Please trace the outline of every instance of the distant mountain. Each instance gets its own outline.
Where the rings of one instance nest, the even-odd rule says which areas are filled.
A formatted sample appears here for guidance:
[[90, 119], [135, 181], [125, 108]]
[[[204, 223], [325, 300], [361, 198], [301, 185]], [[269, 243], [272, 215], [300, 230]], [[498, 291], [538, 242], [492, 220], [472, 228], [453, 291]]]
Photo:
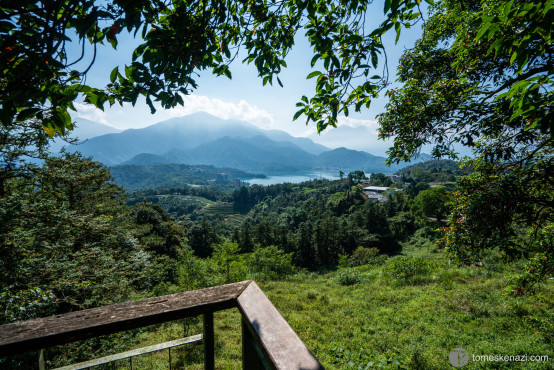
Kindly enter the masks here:
[[167, 164], [174, 163], [172, 164], [179, 163], [183, 163], [170, 160], [165, 156], [147, 153], [142, 153], [137, 155], [128, 161], [123, 162], [122, 165], [132, 165], [149, 166]]
[[345, 172], [353, 170], [362, 170], [368, 173], [375, 172], [392, 172], [403, 166], [386, 167], [384, 163], [385, 158], [360, 151], [343, 148], [331, 150], [306, 138], [295, 138], [287, 133], [276, 130], [262, 130], [248, 123], [235, 120], [224, 120], [205, 113], [196, 113], [191, 115], [172, 119], [141, 129], [132, 129], [117, 133], [111, 133], [92, 138], [73, 148], [109, 166], [122, 164], [147, 166], [171, 164], [208, 165], [260, 172], [285, 172], [317, 170], [341, 170]]
[[267, 171], [271, 172], [282, 171], [296, 171], [312, 169], [317, 160], [316, 156], [306, 152], [291, 142], [276, 142], [262, 135], [258, 135], [250, 138], [232, 137], [223, 137], [186, 151], [173, 150], [162, 155], [142, 153], [123, 163], [127, 165], [147, 165], [171, 163], [186, 164], [211, 165], [218, 167], [236, 168], [243, 170]]
[[[77, 139], [81, 142], [94, 137], [114, 133], [118, 133], [122, 131], [115, 128], [104, 124], [95, 122], [86, 119], [80, 118], [74, 119], [74, 129], [70, 132], [69, 137], [73, 139]], [[52, 142], [50, 147], [51, 151], [55, 153], [60, 151], [62, 147], [70, 145], [68, 143], [59, 139], [57, 139]]]
[[201, 112], [186, 116], [170, 119], [142, 129], [131, 129], [115, 134], [109, 134], [93, 138], [80, 145], [78, 149], [82, 153], [108, 165], [116, 165], [130, 160], [135, 156], [142, 153], [146, 153], [162, 155], [171, 150], [186, 151], [223, 137], [235, 137], [250, 138], [261, 135], [273, 138], [281, 138], [296, 145], [309, 153], [317, 154], [329, 149], [304, 138], [295, 138], [283, 132], [281, 133], [277, 130], [262, 130], [248, 123], [236, 120], [225, 120]]
[[343, 125], [336, 128], [328, 128], [320, 134], [311, 134], [308, 138], [314, 142], [332, 149], [343, 147], [347, 142], [349, 149], [368, 152], [384, 156], [386, 152], [391, 145], [391, 142], [387, 142], [377, 139], [377, 136], [375, 132], [376, 128], [367, 126], [352, 127], [345, 125]]
[[320, 166], [324, 169], [330, 170], [337, 169], [359, 169], [368, 172], [390, 172], [395, 169], [386, 166], [384, 157], [377, 156], [361, 151], [351, 150], [343, 147], [322, 153], [318, 157]]
[[99, 136], [114, 133], [118, 133], [122, 131], [122, 130], [100, 123], [94, 122], [86, 119], [80, 118], [75, 119], [75, 127], [70, 136], [78, 139], [82, 141], [88, 139]]
[[235, 138], [225, 137], [203, 145], [188, 152], [194, 163], [203, 164], [210, 164], [219, 167], [227, 167], [236, 168], [244, 170], [269, 171], [295, 171], [312, 169], [316, 156], [305, 151], [293, 144], [288, 142], [276, 142], [263, 136], [256, 136], [251, 138]]
[[286, 141], [294, 144], [302, 149], [308, 153], [317, 155], [329, 150], [329, 148], [323, 145], [315, 143], [314, 141], [308, 138], [300, 137], [294, 137], [287, 133], [283, 131], [277, 130], [268, 130], [264, 132], [265, 136], [275, 141], [282, 142]]

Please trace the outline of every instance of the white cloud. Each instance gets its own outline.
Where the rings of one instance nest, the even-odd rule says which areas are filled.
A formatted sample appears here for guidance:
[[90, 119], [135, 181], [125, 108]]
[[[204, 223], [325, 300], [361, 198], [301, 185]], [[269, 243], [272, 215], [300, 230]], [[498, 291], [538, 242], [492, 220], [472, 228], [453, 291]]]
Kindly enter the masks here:
[[76, 113], [77, 117], [100, 123], [107, 125], [110, 125], [106, 118], [106, 113], [92, 105], [79, 103], [73, 103], [76, 109]]
[[240, 100], [238, 104], [204, 96], [192, 95], [183, 96], [184, 105], [169, 109], [164, 112], [169, 116], [174, 117], [182, 116], [202, 111], [224, 119], [236, 119], [245, 121], [253, 124], [261, 128], [268, 129], [275, 128], [275, 123], [272, 115], [268, 112], [258, 107], [252, 105], [244, 100]]
[[[377, 129], [379, 125], [378, 121], [374, 120], [358, 119], [353, 118], [344, 116], [340, 116], [336, 119], [338, 119], [337, 127], [343, 127], [343, 126], [365, 130], [364, 132], [377, 136], [378, 134]], [[324, 135], [334, 136], [333, 127], [329, 127], [318, 135], [317, 130], [315, 124], [309, 124], [304, 131], [297, 135], [303, 137], [312, 137], [312, 138]]]
[[339, 116], [338, 119], [338, 126], [348, 126], [353, 128], [366, 127], [370, 129], [377, 129], [379, 123], [375, 120], [357, 119], [349, 117], [343, 116]]

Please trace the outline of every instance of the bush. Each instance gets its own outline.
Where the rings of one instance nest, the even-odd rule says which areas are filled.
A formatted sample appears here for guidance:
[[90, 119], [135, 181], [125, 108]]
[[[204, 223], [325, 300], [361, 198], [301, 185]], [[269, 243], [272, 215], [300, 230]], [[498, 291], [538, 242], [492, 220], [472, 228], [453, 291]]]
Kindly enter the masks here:
[[349, 286], [357, 284], [363, 282], [363, 277], [360, 272], [350, 269], [343, 269], [339, 270], [336, 276], [336, 281], [341, 285], [345, 286]]
[[262, 247], [255, 247], [253, 254], [252, 252], [248, 260], [249, 272], [252, 278], [258, 280], [278, 280], [283, 279], [295, 272], [295, 269], [292, 262], [293, 254], [287, 254], [275, 246]]
[[381, 264], [388, 258], [384, 255], [379, 255], [379, 250], [376, 248], [367, 248], [359, 246], [353, 253], [350, 259], [350, 266], [359, 266], [369, 264]]
[[214, 273], [218, 275], [221, 279], [217, 284], [225, 284], [244, 280], [246, 273], [245, 262], [242, 255], [239, 254], [239, 248], [237, 243], [225, 242], [216, 246], [213, 252], [212, 256], [209, 260], [209, 264]]
[[434, 267], [433, 263], [419, 258], [400, 257], [387, 264], [384, 269], [384, 274], [386, 278], [398, 280], [405, 283], [419, 283], [424, 282], [425, 278], [433, 271]]

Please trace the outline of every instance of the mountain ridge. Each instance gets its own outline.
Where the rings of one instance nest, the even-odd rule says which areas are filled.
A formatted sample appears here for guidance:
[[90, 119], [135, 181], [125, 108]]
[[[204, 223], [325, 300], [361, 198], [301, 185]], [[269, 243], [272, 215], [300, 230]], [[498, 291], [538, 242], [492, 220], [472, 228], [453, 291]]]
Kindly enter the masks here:
[[386, 167], [385, 158], [362, 151], [344, 148], [330, 149], [307, 138], [296, 138], [283, 131], [275, 130], [262, 130], [249, 123], [236, 120], [226, 120], [201, 112], [186, 116], [173, 118], [141, 129], [130, 129], [117, 133], [110, 133], [92, 138], [72, 148], [109, 166], [125, 164], [145, 165], [174, 163], [183, 164], [213, 165], [219, 167], [229, 167], [249, 171], [299, 171], [328, 169], [353, 170], [362, 170], [368, 172], [391, 172], [403, 166]]

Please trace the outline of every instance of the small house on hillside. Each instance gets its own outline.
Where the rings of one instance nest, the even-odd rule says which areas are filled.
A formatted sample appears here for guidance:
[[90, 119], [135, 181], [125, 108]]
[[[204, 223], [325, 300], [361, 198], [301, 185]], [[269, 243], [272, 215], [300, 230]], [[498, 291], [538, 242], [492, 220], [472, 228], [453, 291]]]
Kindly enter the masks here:
[[402, 177], [400, 175], [392, 174], [385, 174], [385, 177], [390, 179], [394, 182], [398, 182], [402, 181]]
[[383, 193], [391, 188], [387, 187], [371, 186], [368, 186], [363, 188], [363, 191], [370, 201], [378, 202], [382, 202], [386, 199]]

